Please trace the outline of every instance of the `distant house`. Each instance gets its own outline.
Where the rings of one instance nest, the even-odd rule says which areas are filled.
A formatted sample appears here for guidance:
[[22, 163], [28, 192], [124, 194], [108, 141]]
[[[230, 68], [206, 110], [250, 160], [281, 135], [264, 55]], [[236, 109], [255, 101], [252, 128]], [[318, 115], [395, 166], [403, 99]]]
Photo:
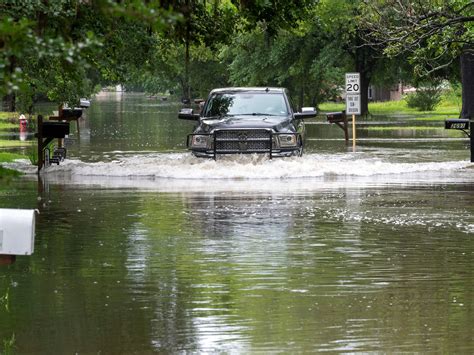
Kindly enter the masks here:
[[395, 85], [388, 87], [383, 87], [374, 85], [370, 85], [368, 91], [368, 99], [371, 101], [397, 101], [402, 99], [404, 94], [406, 94], [415, 90], [412, 86], [406, 86], [401, 83], [397, 84], [399, 85]]

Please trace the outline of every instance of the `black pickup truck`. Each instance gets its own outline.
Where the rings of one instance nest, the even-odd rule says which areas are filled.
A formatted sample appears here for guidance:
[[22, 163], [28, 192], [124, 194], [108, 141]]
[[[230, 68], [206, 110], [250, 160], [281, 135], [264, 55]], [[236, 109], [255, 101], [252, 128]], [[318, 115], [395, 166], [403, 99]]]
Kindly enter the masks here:
[[303, 119], [317, 116], [314, 108], [310, 107], [303, 108], [300, 113], [293, 111], [286, 89], [282, 88], [271, 88], [253, 87], [251, 88], [224, 88], [212, 90], [199, 113], [195, 113], [193, 109], [187, 108], [180, 110], [178, 117], [182, 119], [196, 121], [197, 125], [192, 134], [188, 135], [187, 146], [195, 156], [202, 157], [215, 158], [222, 154], [247, 154], [254, 153], [267, 154], [271, 157], [301, 156], [303, 152], [305, 132]]

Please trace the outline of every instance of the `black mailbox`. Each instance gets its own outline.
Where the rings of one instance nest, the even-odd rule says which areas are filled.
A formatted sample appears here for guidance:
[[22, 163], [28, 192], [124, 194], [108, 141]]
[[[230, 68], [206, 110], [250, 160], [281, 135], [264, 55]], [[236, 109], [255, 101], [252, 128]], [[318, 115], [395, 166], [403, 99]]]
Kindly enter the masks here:
[[449, 129], [468, 130], [469, 128], [469, 119], [448, 119], [446, 120], [445, 121], [445, 129]]
[[64, 138], [65, 136], [69, 134], [69, 123], [67, 122], [53, 122], [47, 121], [42, 123], [42, 136], [46, 138]]
[[341, 112], [331, 112], [326, 114], [328, 122], [332, 123], [339, 122], [343, 122], [346, 118], [345, 112], [343, 111]]
[[62, 108], [62, 113], [61, 118], [76, 119], [80, 118], [82, 115], [82, 109], [75, 109], [77, 108], [72, 109], [68, 108], [64, 108], [63, 110]]

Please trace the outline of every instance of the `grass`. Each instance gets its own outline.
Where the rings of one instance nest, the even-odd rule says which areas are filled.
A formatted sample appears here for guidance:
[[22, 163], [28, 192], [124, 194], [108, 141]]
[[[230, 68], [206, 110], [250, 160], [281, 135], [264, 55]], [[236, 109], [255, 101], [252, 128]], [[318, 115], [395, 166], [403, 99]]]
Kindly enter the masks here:
[[21, 147], [25, 147], [31, 145], [31, 141], [10, 140], [0, 140], [0, 148], [8, 148]]
[[10, 169], [5, 168], [0, 165], [0, 182], [2, 182], [4, 180], [9, 181], [7, 180], [11, 180], [11, 178], [14, 178], [22, 175], [22, 173], [18, 171]]
[[19, 122], [18, 120], [19, 114], [15, 112], [0, 112], [0, 131], [3, 130], [18, 128], [19, 126]]
[[13, 123], [0, 121], [0, 130], [4, 130], [18, 128], [19, 126], [19, 124], [15, 124]]
[[[392, 116], [403, 115], [410, 116], [418, 120], [435, 121], [440, 121], [445, 119], [448, 117], [458, 117], [461, 109], [461, 99], [449, 90], [448, 92], [444, 94], [440, 103], [434, 111], [418, 111], [417, 109], [408, 107], [406, 100], [381, 102], [373, 102], [369, 103], [369, 110], [370, 114], [375, 115]], [[345, 103], [326, 102], [319, 105], [320, 111], [325, 112], [340, 111], [345, 110]]]
[[[0, 112], [0, 131], [3, 131], [13, 129], [19, 129], [19, 123], [18, 119], [19, 115], [17, 112]], [[32, 143], [29, 141], [12, 140], [4, 139], [0, 139], [0, 148], [6, 148], [25, 147], [30, 145]]]
[[342, 103], [330, 102], [326, 102], [319, 105], [319, 110], [325, 112], [333, 112], [345, 110], [345, 103], [341, 102]]
[[[5, 168], [1, 166], [1, 162], [10, 162], [16, 159], [29, 159], [34, 165], [37, 161], [37, 157], [35, 154], [36, 149], [34, 145], [32, 145], [32, 141], [11, 140], [5, 139], [0, 139], [0, 148], [10, 148], [25, 147], [30, 148], [26, 155], [15, 154], [11, 153], [4, 152], [0, 152], [0, 179], [9, 179], [15, 176], [21, 175], [21, 174]], [[19, 124], [18, 120], [19, 114], [15, 112], [0, 112], [0, 131], [5, 130], [18, 128]]]
[[[4, 183], [3, 182], [11, 180], [11, 179], [19, 176], [23, 174], [20, 172], [2, 167], [1, 163], [11, 162], [17, 159], [25, 159], [25, 156], [20, 154], [10, 153], [4, 152], [0, 152], [0, 182]], [[0, 301], [2, 301], [2, 298], [0, 298]]]
[[[405, 99], [398, 101], [381, 102], [369, 103], [369, 110], [372, 114], [376, 115], [380, 115], [403, 114], [416, 116], [425, 115], [430, 115], [430, 117], [436, 117], [433, 115], [447, 116], [445, 115], [454, 116], [458, 116], [460, 109], [454, 102], [450, 102], [445, 99], [436, 107], [434, 111], [420, 111], [414, 108], [409, 108]], [[445, 117], [440, 118], [438, 119], [444, 119]]]
[[11, 162], [17, 159], [25, 159], [25, 156], [20, 154], [4, 152], [0, 152], [0, 163], [5, 162]]
[[14, 112], [0, 112], [0, 120], [18, 120], [19, 114], [20, 113]]
[[10, 339], [4, 339], [3, 342], [3, 354], [6, 355], [14, 354], [15, 342], [16, 342], [15, 338], [15, 334], [14, 333]]

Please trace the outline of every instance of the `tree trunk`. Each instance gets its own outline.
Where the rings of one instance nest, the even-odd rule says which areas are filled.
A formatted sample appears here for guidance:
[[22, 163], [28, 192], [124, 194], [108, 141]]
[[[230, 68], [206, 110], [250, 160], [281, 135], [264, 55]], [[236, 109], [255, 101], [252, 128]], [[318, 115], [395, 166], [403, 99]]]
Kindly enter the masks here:
[[301, 81], [301, 85], [299, 95], [298, 106], [300, 106], [296, 109], [299, 111], [304, 107], [304, 98], [305, 94], [304, 85], [303, 81]]
[[15, 100], [16, 101], [15, 93], [11, 93], [9, 94], [4, 96], [3, 99], [3, 110], [7, 111], [8, 112], [15, 112], [16, 110]]
[[466, 50], [461, 54], [461, 70], [462, 92], [462, 105], [461, 118], [474, 118], [474, 52]]
[[368, 90], [370, 83], [372, 73], [374, 66], [375, 59], [370, 57], [363, 49], [359, 50], [360, 54], [356, 56], [356, 71], [360, 73], [360, 88], [361, 110], [361, 116], [367, 115], [369, 111], [368, 108]]
[[368, 90], [370, 83], [372, 74], [374, 70], [379, 57], [378, 58], [377, 54], [374, 49], [366, 46], [362, 46], [363, 40], [359, 37], [357, 37], [356, 42], [358, 45], [352, 53], [351, 53], [354, 59], [356, 71], [360, 73], [360, 81], [361, 89], [360, 87], [361, 109], [361, 115], [363, 116], [368, 114]]
[[360, 80], [361, 88], [360, 86], [361, 110], [361, 115], [364, 116], [368, 114], [369, 113], [368, 106], [368, 89], [370, 84], [370, 80], [371, 78], [368, 72], [366, 71], [361, 71], [360, 74]]
[[[16, 109], [16, 97], [15, 92], [11, 92], [9, 93], [3, 97], [3, 109], [8, 112], [14, 112]], [[8, 70], [10, 75], [11, 75], [15, 72], [16, 62], [16, 57], [14, 56], [10, 56], [9, 59], [9, 65]]]
[[185, 1], [186, 10], [185, 17], [186, 17], [185, 32], [185, 36], [184, 40], [185, 44], [185, 70], [184, 77], [185, 75], [184, 81], [185, 85], [184, 92], [183, 102], [190, 103], [191, 99], [190, 76], [189, 78], [190, 55], [189, 51], [191, 34], [191, 30], [190, 26], [192, 9], [189, 0]]
[[189, 51], [189, 37], [187, 34], [185, 42], [185, 77], [184, 81], [185, 83], [184, 96], [184, 100], [188, 102], [190, 102], [191, 95], [190, 94], [190, 90], [189, 69], [189, 64], [190, 60]]

